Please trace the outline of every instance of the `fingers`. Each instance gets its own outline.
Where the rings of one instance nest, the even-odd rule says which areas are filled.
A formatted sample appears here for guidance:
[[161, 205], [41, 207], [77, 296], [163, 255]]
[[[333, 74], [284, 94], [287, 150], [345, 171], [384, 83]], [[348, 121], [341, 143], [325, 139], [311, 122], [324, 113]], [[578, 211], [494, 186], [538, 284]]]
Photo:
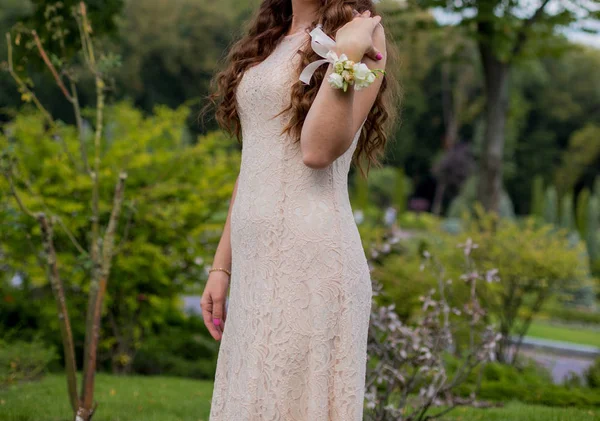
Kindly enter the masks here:
[[380, 15], [377, 15], [372, 18], [373, 28], [380, 24], [381, 20], [382, 19]]
[[361, 13], [362, 12], [359, 12], [355, 9], [352, 10], [354, 19], [359, 18], [365, 18], [369, 19], [372, 24], [373, 28], [373, 29], [379, 24], [380, 24], [382, 17], [379, 15], [371, 16], [371, 12], [370, 10], [366, 10]]
[[214, 296], [213, 299], [212, 316], [213, 324], [218, 331], [221, 337], [223, 332], [223, 323], [224, 307], [225, 301], [224, 297], [218, 297]]
[[212, 300], [210, 296], [211, 295], [207, 295], [202, 298], [201, 302], [201, 306], [203, 318], [205, 324], [211, 335], [215, 340], [219, 340], [221, 338], [221, 334], [219, 330], [215, 326], [213, 322], [213, 307]]
[[382, 53], [372, 45], [371, 45], [367, 51], [365, 52], [365, 56], [366, 56], [375, 61], [380, 61], [383, 57]]
[[[368, 19], [372, 25], [373, 32], [380, 23], [382, 18], [378, 15], [371, 17], [371, 10], [366, 10], [361, 13], [354, 9], [353, 10], [354, 19], [362, 19], [360, 18]], [[375, 61], [381, 60], [383, 58], [383, 54], [376, 48], [372, 44], [365, 53], [365, 55]]]

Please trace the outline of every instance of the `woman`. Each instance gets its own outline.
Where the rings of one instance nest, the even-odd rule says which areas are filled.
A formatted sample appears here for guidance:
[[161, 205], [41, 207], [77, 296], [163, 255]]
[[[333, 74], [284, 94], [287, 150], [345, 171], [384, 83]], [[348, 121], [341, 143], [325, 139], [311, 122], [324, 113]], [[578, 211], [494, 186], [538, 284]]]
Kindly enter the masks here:
[[[370, 273], [348, 197], [347, 179], [350, 165], [365, 156], [370, 166], [382, 153], [387, 139], [384, 124], [391, 122], [389, 75], [380, 76], [365, 89], [343, 91], [326, 82], [334, 65], [320, 66], [308, 85], [298, 80], [302, 68], [319, 58], [312, 49], [310, 32], [319, 23], [326, 34], [335, 38], [335, 52], [372, 69], [385, 69], [388, 56], [383, 28], [370, 0], [264, 0], [246, 35], [231, 48], [225, 69], [216, 77], [217, 88], [210, 98], [217, 107], [216, 118], [222, 127], [243, 140], [241, 169], [233, 191], [228, 216], [201, 301], [204, 321], [212, 336], [220, 342], [210, 417], [210, 421], [278, 420], [319, 421], [331, 420], [348, 421], [362, 419], [367, 355], [366, 351], [372, 291]], [[224, 306], [231, 277], [228, 306]]]

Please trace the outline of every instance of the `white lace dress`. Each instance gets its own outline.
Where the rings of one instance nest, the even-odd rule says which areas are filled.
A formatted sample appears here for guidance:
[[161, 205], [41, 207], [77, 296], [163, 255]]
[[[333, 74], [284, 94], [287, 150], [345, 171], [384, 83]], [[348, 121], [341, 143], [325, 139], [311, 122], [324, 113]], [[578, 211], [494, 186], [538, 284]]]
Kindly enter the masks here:
[[349, 200], [347, 182], [351, 158], [357, 144], [359, 131], [349, 149], [326, 169], [311, 169], [303, 163], [299, 145], [280, 133], [289, 115], [272, 118], [289, 103], [291, 85], [298, 77], [296, 51], [311, 38], [306, 32], [299, 32], [283, 38], [268, 58], [246, 71], [237, 89], [238, 110], [242, 127], [242, 157], [237, 193], [231, 215], [232, 270], [227, 317], [219, 349], [210, 416], [210, 421], [362, 421], [367, 353], [367, 340], [372, 292], [370, 273]]

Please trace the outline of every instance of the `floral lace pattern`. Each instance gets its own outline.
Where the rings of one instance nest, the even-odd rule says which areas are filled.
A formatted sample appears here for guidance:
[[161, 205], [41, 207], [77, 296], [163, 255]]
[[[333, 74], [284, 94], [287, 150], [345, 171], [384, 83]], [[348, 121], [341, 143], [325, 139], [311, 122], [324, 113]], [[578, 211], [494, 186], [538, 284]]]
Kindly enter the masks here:
[[296, 53], [302, 41], [309, 40], [308, 33], [298, 33], [283, 38], [268, 58], [245, 72], [236, 92], [242, 128], [242, 158], [237, 193], [231, 215], [232, 272], [226, 321], [219, 349], [210, 416], [210, 421], [351, 421], [362, 420], [367, 356], [367, 338], [372, 292], [369, 268], [349, 201], [347, 181], [352, 155], [357, 145], [360, 129], [347, 151], [327, 168], [311, 169], [303, 163], [299, 145], [280, 133], [289, 114], [273, 117], [289, 103], [290, 87], [297, 77]]

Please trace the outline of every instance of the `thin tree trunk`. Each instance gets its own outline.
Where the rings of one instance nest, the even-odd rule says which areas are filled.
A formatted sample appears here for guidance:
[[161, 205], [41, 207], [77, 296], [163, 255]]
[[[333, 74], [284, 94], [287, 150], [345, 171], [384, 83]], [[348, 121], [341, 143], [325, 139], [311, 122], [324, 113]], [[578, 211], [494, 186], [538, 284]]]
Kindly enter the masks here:
[[[91, 291], [88, 312], [88, 324], [86, 327], [86, 334], [88, 341], [84, 358], [86, 362], [85, 369], [83, 374], [82, 391], [82, 406], [89, 415], [90, 419], [95, 409], [93, 401], [95, 382], [94, 384], [97, 358], [97, 350], [100, 330], [102, 311], [102, 306], [107, 284], [110, 274], [111, 265], [114, 254], [114, 250], [115, 234], [123, 203], [124, 191], [127, 174], [122, 172], [117, 183], [114, 194], [112, 212], [109, 221], [102, 243], [102, 253], [98, 256], [100, 265], [99, 269], [93, 276], [99, 276], [99, 279], [92, 279], [92, 286], [96, 288]], [[83, 421], [87, 421], [86, 417]]]
[[54, 246], [53, 231], [52, 226], [44, 213], [38, 213], [37, 217], [41, 230], [42, 240], [46, 258], [46, 264], [48, 275], [54, 295], [57, 306], [60, 328], [62, 339], [69, 399], [73, 410], [76, 411], [80, 404], [79, 398], [77, 393], [76, 364], [73, 339], [63, 285], [59, 272], [56, 251]]

